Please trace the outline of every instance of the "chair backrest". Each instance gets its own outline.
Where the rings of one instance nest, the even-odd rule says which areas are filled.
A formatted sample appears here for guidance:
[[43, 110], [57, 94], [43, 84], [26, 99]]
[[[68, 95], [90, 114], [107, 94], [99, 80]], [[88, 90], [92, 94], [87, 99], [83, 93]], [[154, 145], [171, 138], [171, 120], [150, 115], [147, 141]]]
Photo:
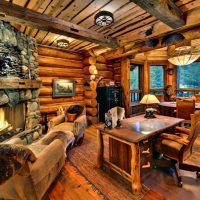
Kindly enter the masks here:
[[189, 140], [189, 144], [186, 147], [184, 151], [184, 157], [187, 157], [185, 156], [192, 153], [192, 148], [194, 143], [196, 139], [200, 133], [200, 111], [195, 111], [195, 113], [193, 114], [191, 114], [191, 132], [187, 139]]
[[159, 95], [155, 95], [160, 102], [164, 102], [165, 101], [164, 96], [163, 94], [157, 94]]
[[190, 115], [194, 113], [195, 109], [195, 101], [193, 100], [180, 99], [176, 99], [176, 117], [185, 119], [186, 120], [190, 120]]
[[200, 94], [195, 94], [194, 96], [196, 99], [196, 103], [200, 103]]

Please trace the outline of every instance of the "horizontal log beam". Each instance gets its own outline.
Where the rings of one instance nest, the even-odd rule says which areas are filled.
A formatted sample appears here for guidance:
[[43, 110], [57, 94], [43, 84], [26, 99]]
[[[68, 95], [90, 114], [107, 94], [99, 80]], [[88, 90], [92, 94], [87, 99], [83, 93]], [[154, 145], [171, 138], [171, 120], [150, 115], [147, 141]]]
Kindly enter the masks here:
[[[137, 43], [130, 47], [132, 48], [126, 48], [126, 46], [122, 47], [121, 47], [116, 50], [111, 51], [104, 54], [103, 55], [107, 60], [111, 60], [120, 58], [135, 54], [142, 53], [165, 47], [170, 45], [167, 45], [161, 44], [161, 42], [163, 38], [163, 36], [159, 36], [161, 37], [154, 37], [154, 39], [158, 39], [159, 41], [157, 46], [152, 48], [153, 47], [146, 46], [144, 41]], [[172, 44], [171, 45], [175, 45], [175, 44], [179, 45], [183, 44], [183, 46], [186, 42], [190, 42], [192, 40], [200, 38], [200, 27], [197, 27], [190, 30], [179, 31], [175, 31], [172, 33], [180, 32], [178, 33], [182, 33], [185, 38], [185, 40], [183, 41], [177, 41]]]
[[47, 56], [43, 56], [39, 55], [38, 57], [38, 61], [40, 66], [54, 67], [63, 68], [68, 68], [66, 67], [71, 68], [69, 67], [74, 68], [83, 68], [83, 65], [81, 61], [70, 60], [66, 59], [51, 57]]
[[53, 17], [43, 14], [34, 11], [11, 3], [6, 1], [0, 1], [0, 9], [1, 15], [0, 17], [4, 20], [16, 23], [16, 22], [22, 24], [26, 26], [30, 26], [37, 29], [47, 31], [53, 33], [70, 37], [77, 39], [99, 44], [106, 47], [116, 48], [118, 47], [117, 40], [113, 38], [109, 38], [104, 36], [103, 34], [97, 33], [88, 29], [82, 28], [81, 26]]
[[38, 54], [44, 56], [54, 57], [62, 59], [62, 58], [65, 59], [73, 60], [82, 61], [83, 57], [83, 56], [79, 54], [74, 52], [70, 52], [69, 50], [63, 49], [59, 49], [55, 47], [42, 45], [38, 45]]
[[130, 0], [133, 2], [149, 13], [153, 16], [155, 17], [172, 28], [175, 29], [181, 27], [185, 25], [185, 21], [184, 20], [182, 11], [170, 0]]

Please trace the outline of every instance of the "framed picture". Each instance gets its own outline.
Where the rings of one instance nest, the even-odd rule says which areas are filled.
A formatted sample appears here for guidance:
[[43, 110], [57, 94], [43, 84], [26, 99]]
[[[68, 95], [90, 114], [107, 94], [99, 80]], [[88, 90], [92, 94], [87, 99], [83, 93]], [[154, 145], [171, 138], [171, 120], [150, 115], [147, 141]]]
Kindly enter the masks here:
[[53, 79], [53, 97], [68, 97], [75, 96], [75, 82], [74, 80], [62, 79]]

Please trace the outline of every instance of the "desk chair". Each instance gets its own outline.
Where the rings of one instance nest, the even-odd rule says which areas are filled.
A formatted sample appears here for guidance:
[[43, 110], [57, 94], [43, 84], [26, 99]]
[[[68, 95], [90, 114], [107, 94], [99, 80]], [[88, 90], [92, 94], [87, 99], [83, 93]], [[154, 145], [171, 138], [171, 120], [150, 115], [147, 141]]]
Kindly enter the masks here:
[[195, 102], [194, 100], [178, 99], [176, 101], [176, 117], [179, 118], [185, 119], [185, 122], [184, 120], [183, 124], [187, 123], [191, 123], [191, 120], [190, 115], [194, 113], [195, 111]]
[[191, 115], [191, 127], [190, 131], [184, 132], [185, 134], [184, 135], [178, 134], [180, 135], [175, 135], [166, 133], [162, 133], [160, 137], [159, 139], [158, 137], [155, 147], [156, 151], [160, 153], [165, 157], [171, 160], [171, 164], [170, 167], [172, 167], [175, 171], [176, 176], [178, 180], [178, 184], [181, 188], [182, 186], [182, 179], [178, 170], [181, 169], [195, 172], [196, 170], [197, 178], [200, 178], [200, 163], [199, 166], [186, 163], [186, 160], [192, 155], [192, 151], [193, 145], [196, 139], [200, 133], [200, 111], [196, 111], [195, 113]]

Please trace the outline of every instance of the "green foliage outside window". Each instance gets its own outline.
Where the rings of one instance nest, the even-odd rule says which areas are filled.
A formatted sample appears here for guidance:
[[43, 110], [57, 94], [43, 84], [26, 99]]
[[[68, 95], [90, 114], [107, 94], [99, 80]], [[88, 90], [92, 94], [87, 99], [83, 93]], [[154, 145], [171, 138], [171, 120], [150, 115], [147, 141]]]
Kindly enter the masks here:
[[130, 76], [130, 89], [133, 90], [138, 90], [139, 88], [139, 66], [133, 66], [131, 67]]
[[177, 87], [180, 88], [200, 88], [200, 62], [195, 62], [191, 64], [186, 66], [178, 66], [177, 73]]
[[155, 66], [151, 65], [150, 68], [150, 89], [160, 89], [164, 88], [164, 73], [163, 66]]

